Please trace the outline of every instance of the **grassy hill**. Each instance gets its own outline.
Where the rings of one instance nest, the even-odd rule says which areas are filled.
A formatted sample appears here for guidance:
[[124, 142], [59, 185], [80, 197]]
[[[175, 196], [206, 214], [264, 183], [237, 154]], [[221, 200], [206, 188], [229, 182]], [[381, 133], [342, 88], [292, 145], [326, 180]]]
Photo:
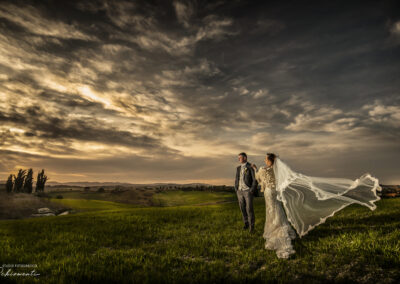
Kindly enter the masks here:
[[97, 200], [102, 200], [135, 205], [140, 206], [149, 206], [153, 205], [152, 201], [152, 197], [156, 192], [155, 190], [151, 189], [142, 190], [138, 189], [130, 189], [128, 190], [99, 192], [95, 191], [83, 191], [81, 190], [67, 191], [47, 192], [46, 195], [50, 197], [54, 197], [61, 196], [66, 199], [74, 199]]
[[192, 191], [178, 191], [166, 191], [154, 194], [152, 203], [157, 206], [167, 206], [190, 205], [206, 205], [211, 203], [215, 203], [232, 202], [237, 200], [235, 194], [228, 192], [214, 192]]
[[52, 202], [51, 199], [41, 198], [33, 194], [21, 193], [16, 193], [8, 194], [4, 192], [0, 191], [0, 220], [5, 219], [21, 219], [29, 217], [32, 214], [36, 213], [39, 208], [47, 207], [55, 212], [61, 212], [72, 208], [59, 204]]
[[[242, 229], [240, 210], [236, 201], [209, 205], [194, 205], [210, 202], [235, 201], [235, 195], [228, 193], [218, 193], [214, 196], [199, 192], [172, 192], [154, 197], [162, 205], [193, 204], [180, 206], [160, 207], [144, 207], [101, 200], [57, 199], [51, 200], [82, 211], [77, 214], [19, 220], [0, 220], [0, 263], [5, 264], [37, 264], [36, 271], [41, 275], [36, 277], [0, 277], [2, 283], [13, 282], [61, 283], [92, 282], [102, 281], [146, 283], [161, 282], [199, 283], [210, 282], [304, 282], [315, 283], [328, 281], [369, 283], [373, 282], [397, 283], [400, 279], [399, 267], [400, 263], [400, 199], [381, 199], [375, 212], [355, 204], [347, 207], [302, 238], [294, 240], [296, 254], [288, 260], [278, 259], [273, 251], [265, 250], [262, 235], [265, 218], [264, 198], [255, 198], [256, 234], [250, 234]], [[14, 269], [14, 272], [31, 270]]]

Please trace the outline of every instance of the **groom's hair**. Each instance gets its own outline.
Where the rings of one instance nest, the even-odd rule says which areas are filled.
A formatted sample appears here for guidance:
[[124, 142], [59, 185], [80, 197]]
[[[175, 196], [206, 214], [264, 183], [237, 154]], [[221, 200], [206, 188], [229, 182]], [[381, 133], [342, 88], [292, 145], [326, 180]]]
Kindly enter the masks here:
[[247, 154], [245, 152], [241, 152], [241, 153], [238, 154], [245, 157], [246, 157], [247, 160]]

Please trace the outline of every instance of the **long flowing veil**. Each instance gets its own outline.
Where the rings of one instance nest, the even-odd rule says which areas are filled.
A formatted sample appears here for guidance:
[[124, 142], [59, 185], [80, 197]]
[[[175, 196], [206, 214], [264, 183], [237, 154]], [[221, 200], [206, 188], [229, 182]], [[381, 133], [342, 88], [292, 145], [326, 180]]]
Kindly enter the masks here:
[[311, 230], [348, 205], [355, 203], [368, 207], [372, 210], [376, 210], [376, 205], [373, 203], [381, 199], [376, 192], [382, 190], [377, 179], [373, 177], [369, 174], [365, 174], [355, 181], [343, 178], [331, 178], [307, 176], [294, 171], [280, 159], [276, 157], [273, 167], [276, 181], [277, 199], [282, 202], [289, 222], [293, 225], [300, 238], [305, 235]]

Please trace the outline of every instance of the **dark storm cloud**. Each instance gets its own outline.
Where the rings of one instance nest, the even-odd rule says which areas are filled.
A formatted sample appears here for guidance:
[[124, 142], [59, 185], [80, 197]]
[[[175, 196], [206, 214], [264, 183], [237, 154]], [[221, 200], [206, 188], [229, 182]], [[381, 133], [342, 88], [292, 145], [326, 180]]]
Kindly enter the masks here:
[[[94, 142], [107, 146], [118, 145], [140, 152], [142, 156], [113, 152], [114, 160], [98, 156], [87, 159], [111, 165], [123, 172], [128, 167], [132, 167], [131, 160], [162, 166], [158, 170], [170, 173], [172, 180], [193, 175], [193, 179], [208, 179], [215, 168], [202, 161], [203, 157], [213, 157], [212, 161], [221, 166], [211, 178], [229, 179], [230, 175], [225, 169], [231, 167], [237, 151], [246, 150], [261, 162], [266, 149], [275, 149], [297, 166], [300, 160], [317, 174], [352, 174], [367, 163], [361, 158], [372, 151], [385, 158], [388, 166], [378, 174], [390, 181], [398, 180], [392, 172], [393, 161], [400, 159], [400, 115], [399, 83], [400, 65], [400, 8], [397, 1], [271, 2], [257, 1], [118, 1], [97, 0], [80, 2], [35, 1], [10, 1], [0, 3], [0, 90], [4, 95], [1, 105], [0, 119], [4, 126], [1, 130], [4, 151], [13, 143], [22, 149], [41, 149], [41, 154], [73, 156], [91, 152], [92, 148], [78, 147], [76, 143]], [[326, 171], [321, 166], [333, 161], [335, 151], [353, 159], [344, 170]], [[188, 170], [183, 174], [173, 162], [169, 167], [160, 160], [175, 156]], [[104, 172], [110, 171], [108, 167], [95, 166], [94, 162], [88, 166]], [[36, 160], [51, 163], [44, 155]], [[146, 151], [160, 155], [146, 158]], [[65, 159], [65, 171], [72, 170]], [[378, 171], [377, 165], [365, 170]], [[303, 160], [301, 153], [307, 153], [307, 159]], [[66, 145], [63, 149], [58, 140]]]
[[45, 112], [43, 108], [39, 106], [31, 106], [33, 107], [19, 108], [22, 113], [14, 112], [6, 114], [0, 112], [0, 121], [7, 122], [18, 126], [25, 127], [30, 130], [26, 134], [27, 137], [36, 136], [43, 139], [55, 139], [60, 140], [73, 138], [78, 140], [89, 141], [101, 141], [104, 143], [116, 144], [134, 147], [156, 150], [165, 150], [168, 148], [162, 146], [158, 140], [144, 135], [135, 135], [130, 132], [117, 130], [113, 128], [105, 128], [104, 125], [93, 117], [88, 117], [84, 119], [73, 119], [67, 120], [61, 116], [50, 116], [50, 114]]

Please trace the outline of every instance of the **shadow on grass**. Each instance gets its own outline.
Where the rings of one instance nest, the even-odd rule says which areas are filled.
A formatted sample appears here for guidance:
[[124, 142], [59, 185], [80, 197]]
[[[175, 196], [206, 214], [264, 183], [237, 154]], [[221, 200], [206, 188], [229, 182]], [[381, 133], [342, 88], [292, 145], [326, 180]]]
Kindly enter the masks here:
[[344, 233], [356, 233], [365, 231], [366, 232], [372, 229], [377, 230], [384, 234], [392, 232], [395, 230], [400, 228], [400, 212], [396, 213], [374, 215], [366, 217], [354, 218], [338, 218], [334, 220], [330, 220], [323, 224], [313, 230], [314, 232], [310, 231], [308, 235], [311, 238], [321, 238], [330, 236], [335, 235], [340, 235]]

